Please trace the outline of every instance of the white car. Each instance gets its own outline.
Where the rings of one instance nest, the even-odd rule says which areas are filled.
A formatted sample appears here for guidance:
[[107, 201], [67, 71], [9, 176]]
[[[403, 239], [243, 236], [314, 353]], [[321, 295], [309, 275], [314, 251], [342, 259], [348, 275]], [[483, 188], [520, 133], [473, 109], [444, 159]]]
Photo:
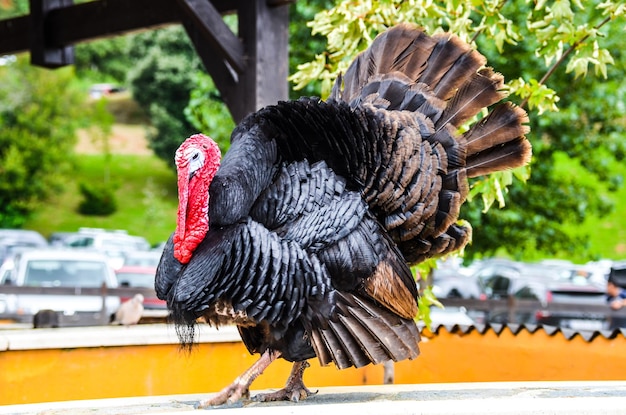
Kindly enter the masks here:
[[[21, 322], [31, 322], [35, 314], [41, 310], [54, 310], [70, 325], [76, 325], [81, 313], [90, 313], [89, 320], [106, 322], [109, 315], [119, 307], [121, 299], [117, 296], [106, 296], [105, 301], [105, 315], [102, 315], [102, 295], [80, 295], [81, 288], [98, 288], [105, 284], [109, 288], [118, 288], [118, 282], [114, 272], [104, 254], [92, 252], [79, 252], [71, 250], [45, 249], [43, 250], [30, 250], [18, 254], [0, 267], [0, 318], [4, 315]], [[8, 293], [7, 286], [28, 287], [40, 287], [44, 292], [47, 287], [74, 287], [74, 294], [64, 294], [36, 293], [30, 294]]]
[[79, 232], [66, 236], [62, 243], [66, 247], [74, 249], [99, 251], [105, 253], [114, 269], [121, 267], [124, 263], [124, 257], [128, 252], [137, 251], [149, 251], [150, 245], [146, 239], [140, 236], [130, 235], [125, 231], [121, 230], [115, 231], [108, 231], [100, 229], [86, 228], [81, 228]]

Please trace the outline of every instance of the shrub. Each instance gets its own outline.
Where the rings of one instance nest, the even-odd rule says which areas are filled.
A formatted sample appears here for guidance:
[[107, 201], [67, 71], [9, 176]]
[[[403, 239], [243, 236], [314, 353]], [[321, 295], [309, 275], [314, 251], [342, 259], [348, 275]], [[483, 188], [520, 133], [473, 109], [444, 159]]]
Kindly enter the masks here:
[[78, 212], [85, 215], [104, 216], [110, 215], [116, 212], [117, 206], [114, 189], [110, 184], [92, 184], [83, 182], [78, 185], [81, 195], [82, 193], [83, 198], [78, 207]]

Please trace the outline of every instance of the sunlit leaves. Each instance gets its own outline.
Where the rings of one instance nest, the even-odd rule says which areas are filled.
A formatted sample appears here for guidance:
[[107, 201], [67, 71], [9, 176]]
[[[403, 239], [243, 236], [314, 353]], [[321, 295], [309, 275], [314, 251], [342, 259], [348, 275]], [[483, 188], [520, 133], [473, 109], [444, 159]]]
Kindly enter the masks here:
[[496, 201], [501, 209], [505, 206], [505, 194], [508, 188], [513, 182], [514, 177], [522, 182], [526, 182], [530, 175], [530, 171], [529, 167], [525, 166], [517, 169], [494, 173], [472, 182], [468, 198], [471, 201], [474, 197], [481, 196], [483, 204], [483, 212], [487, 212]]
[[594, 41], [590, 46], [580, 50], [568, 63], [566, 68], [566, 72], [574, 72], [576, 77], [587, 75], [589, 64], [593, 65], [595, 69], [595, 75], [605, 78], [607, 77], [607, 65], [614, 65], [614, 60], [609, 51], [605, 49], [600, 48], [597, 41]]
[[422, 321], [430, 328], [432, 323], [432, 319], [430, 315], [430, 307], [435, 306], [440, 308], [444, 308], [443, 305], [436, 297], [433, 293], [430, 287], [426, 287], [422, 292], [420, 297], [418, 300], [418, 314], [416, 318]]
[[547, 111], [557, 112], [558, 110], [557, 103], [560, 99], [555, 91], [543, 84], [541, 84], [535, 79], [530, 79], [527, 83], [523, 78], [519, 78], [508, 83], [507, 87], [511, 93], [518, 96], [524, 100], [527, 100], [529, 109], [533, 110], [537, 110], [539, 115], [540, 115]]
[[610, 16], [613, 18], [626, 15], [626, 3], [622, 1], [607, 1], [600, 3], [597, 7], [597, 9], [602, 10], [604, 16]]

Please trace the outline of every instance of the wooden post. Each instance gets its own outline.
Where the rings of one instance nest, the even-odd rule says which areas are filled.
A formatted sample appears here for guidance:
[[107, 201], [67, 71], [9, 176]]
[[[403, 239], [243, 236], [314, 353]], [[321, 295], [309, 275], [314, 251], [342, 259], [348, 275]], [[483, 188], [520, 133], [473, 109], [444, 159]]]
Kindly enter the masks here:
[[107, 312], [106, 302], [108, 294], [108, 288], [106, 282], [103, 282], [101, 286], [101, 290], [102, 306], [100, 314], [100, 324], [105, 325], [109, 324], [109, 316]]
[[514, 296], [513, 295], [509, 295], [507, 296], [507, 300], [508, 316], [507, 323], [518, 323], [516, 314], [517, 314], [517, 302]]
[[205, 67], [213, 79], [234, 120], [238, 123], [247, 115], [263, 107], [288, 98], [288, 37], [289, 5], [292, 1], [283, 0], [277, 3], [268, 4], [268, 0], [252, 0], [241, 3], [238, 8], [238, 32], [236, 36], [223, 24], [216, 8], [209, 3], [196, 0], [177, 0], [186, 16], [182, 23]]
[[47, 16], [49, 12], [55, 9], [66, 7], [73, 5], [73, 0], [30, 0], [30, 13], [31, 19], [30, 42], [31, 64], [49, 68], [56, 68], [74, 63], [74, 50], [73, 46], [51, 46], [49, 43], [51, 38], [46, 21]]
[[243, 40], [248, 68], [240, 79], [242, 95], [237, 103], [228, 104], [236, 120], [267, 105], [271, 105], [288, 98], [288, 39], [289, 5], [284, 3], [275, 6], [269, 5], [267, 0], [254, 0], [246, 7], [240, 7], [238, 12], [239, 22], [239, 35]]

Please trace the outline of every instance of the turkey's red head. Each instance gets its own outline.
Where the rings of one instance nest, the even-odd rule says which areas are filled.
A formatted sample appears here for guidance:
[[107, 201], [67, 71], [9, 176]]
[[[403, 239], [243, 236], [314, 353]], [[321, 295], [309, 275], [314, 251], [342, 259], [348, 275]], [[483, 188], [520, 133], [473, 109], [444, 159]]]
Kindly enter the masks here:
[[178, 191], [179, 201], [177, 223], [174, 239], [174, 255], [177, 260], [184, 264], [188, 263], [194, 251], [206, 235], [209, 229], [209, 187], [219, 167], [221, 155], [218, 145], [210, 138], [201, 134], [196, 134], [188, 138], [178, 149], [175, 156], [178, 178]]

